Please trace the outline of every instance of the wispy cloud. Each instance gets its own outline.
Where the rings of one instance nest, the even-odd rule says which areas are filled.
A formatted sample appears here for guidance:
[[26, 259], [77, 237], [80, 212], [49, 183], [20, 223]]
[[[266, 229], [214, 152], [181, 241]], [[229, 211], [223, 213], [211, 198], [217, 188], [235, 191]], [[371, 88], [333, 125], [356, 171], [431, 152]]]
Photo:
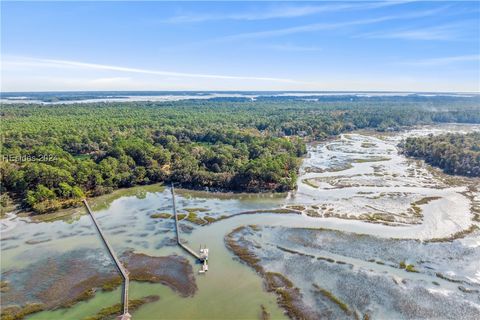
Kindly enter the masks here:
[[395, 20], [402, 20], [420, 18], [437, 14], [439, 12], [445, 9], [447, 7], [440, 7], [434, 9], [410, 13], [395, 15], [387, 15], [379, 17], [347, 21], [326, 23], [319, 23], [309, 24], [292, 27], [269, 30], [243, 33], [222, 37], [221, 40], [229, 40], [253, 38], [259, 38], [283, 36], [293, 34], [326, 30], [333, 30], [355, 26], [375, 24], [378, 23]]
[[417, 66], [434, 66], [447, 65], [464, 62], [480, 62], [480, 55], [476, 54], [471, 55], [462, 55], [458, 56], [440, 57], [427, 59], [423, 59], [401, 62], [400, 64], [404, 65]]
[[295, 52], [317, 52], [322, 50], [322, 48], [314, 46], [304, 46], [287, 43], [288, 44], [277, 44], [267, 45], [265, 46], [266, 48], [280, 51]]
[[275, 37], [288, 35], [300, 33], [311, 32], [315, 31], [336, 29], [343, 28], [351, 26], [359, 25], [376, 23], [388, 20], [387, 18], [374, 18], [372, 19], [368, 19], [352, 21], [335, 23], [318, 23], [278, 29], [237, 34], [224, 37], [221, 39], [228, 40], [241, 39], [254, 38], [258, 38]]
[[265, 9], [242, 13], [238, 13], [232, 14], [228, 13], [224, 14], [211, 14], [193, 13], [175, 16], [164, 21], [164, 22], [177, 23], [201, 22], [225, 20], [244, 20], [248, 21], [273, 19], [282, 18], [290, 18], [306, 16], [322, 12], [335, 11], [350, 7], [348, 4], [337, 4], [335, 5], [313, 6], [280, 6], [272, 7], [266, 10]]
[[[363, 34], [359, 36], [365, 38], [388, 39], [418, 40], [464, 40], [464, 32], [466, 28], [468, 31], [468, 20], [461, 23], [441, 25], [439, 26], [405, 29], [399, 30], [381, 31]], [[478, 21], [474, 21], [474, 23], [478, 23]]]
[[272, 77], [250, 76], [227, 75], [211, 74], [188, 73], [159, 70], [154, 70], [119, 66], [100, 64], [66, 60], [47, 59], [24, 57], [2, 57], [2, 69], [5, 70], [32, 68], [69, 68], [93, 70], [104, 70], [128, 73], [176, 77], [213, 79], [230, 80], [248, 80], [297, 83], [301, 83], [303, 82], [290, 79]]
[[386, 1], [382, 2], [333, 3], [318, 5], [279, 5], [271, 6], [267, 8], [263, 7], [259, 9], [241, 13], [218, 13], [214, 14], [196, 13], [179, 14], [163, 21], [169, 23], [190, 23], [225, 20], [237, 20], [250, 21], [289, 18], [294, 18], [312, 15], [320, 13], [341, 11], [348, 10], [361, 10], [372, 9], [389, 6], [407, 3], [411, 1]]
[[110, 77], [106, 78], [98, 78], [88, 81], [93, 85], [103, 86], [106, 85], [115, 85], [124, 83], [133, 80], [129, 77]]

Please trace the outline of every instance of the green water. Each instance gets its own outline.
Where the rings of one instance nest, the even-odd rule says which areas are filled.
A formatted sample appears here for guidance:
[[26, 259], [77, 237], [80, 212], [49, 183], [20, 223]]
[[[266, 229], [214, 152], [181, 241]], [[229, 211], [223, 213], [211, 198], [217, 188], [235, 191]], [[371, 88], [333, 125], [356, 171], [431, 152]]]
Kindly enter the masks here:
[[[200, 267], [194, 264], [194, 260], [178, 247], [163, 244], [161, 240], [174, 237], [173, 220], [151, 219], [152, 213], [171, 212], [171, 195], [168, 189], [157, 185], [120, 190], [110, 195], [90, 200], [90, 204], [115, 251], [120, 254], [127, 249], [157, 257], [176, 254], [188, 257], [193, 266], [198, 290], [193, 297], [183, 298], [169, 288], [161, 284], [131, 283], [130, 297], [134, 299], [150, 295], [160, 295], [160, 300], [143, 306], [132, 314], [134, 319], [259, 319], [262, 304], [274, 319], [285, 319], [283, 312], [277, 305], [275, 295], [264, 291], [261, 278], [247, 266], [238, 262], [226, 248], [223, 241], [225, 235], [238, 226], [249, 224], [280, 225], [296, 227], [324, 228], [398, 238], [439, 237], [452, 234], [462, 228], [459, 217], [470, 224], [471, 217], [462, 213], [459, 203], [468, 204], [468, 199], [456, 200], [454, 207], [443, 215], [431, 214], [425, 209], [423, 223], [415, 225], [395, 227], [334, 218], [312, 218], [305, 215], [264, 214], [242, 215], [220, 221], [204, 227], [196, 227], [191, 234], [182, 233], [182, 237], [195, 250], [201, 245], [207, 245], [210, 250], [209, 271], [206, 275], [196, 274]], [[57, 216], [64, 220], [53, 220], [36, 223], [30, 223], [15, 219], [15, 226], [2, 233], [2, 253], [0, 261], [2, 272], [25, 267], [47, 257], [84, 248], [97, 249], [103, 247], [89, 217], [81, 207], [74, 210], [59, 212]], [[357, 192], [366, 190], [380, 192], [391, 188], [398, 192], [398, 187], [355, 187], [339, 189], [317, 189], [302, 183], [303, 179], [315, 176], [332, 176], [345, 174], [345, 172], [305, 173], [299, 177], [298, 190], [291, 195], [276, 195], [220, 194], [178, 190], [177, 208], [208, 208], [208, 212], [199, 211], [199, 216], [218, 217], [242, 212], [278, 208], [285, 204], [317, 205], [322, 202], [333, 202], [338, 205], [355, 197], [364, 198]], [[101, 309], [121, 302], [121, 293], [119, 289], [112, 292], [99, 292], [90, 300], [79, 303], [68, 309], [42, 312], [32, 315], [27, 319], [81, 319], [95, 314]], [[334, 158], [326, 158], [332, 151], [326, 150], [313, 155], [305, 161], [312, 167], [320, 166]], [[373, 172], [372, 163], [354, 163], [348, 173], [353, 174], [363, 174]], [[393, 158], [389, 170], [400, 170], [404, 159], [397, 155], [389, 155]], [[405, 191], [438, 192], [437, 188], [424, 188], [419, 181], [419, 187], [405, 186]], [[345, 151], [345, 157], [355, 157]], [[446, 220], [445, 228], [438, 227]], [[458, 190], [451, 190], [456, 196]], [[186, 221], [181, 224], [191, 225]]]
[[[252, 269], [234, 260], [232, 255], [225, 247], [223, 241], [224, 235], [229, 232], [229, 228], [236, 223], [228, 221], [228, 223], [213, 225], [207, 228], [199, 229], [190, 236], [183, 236], [193, 248], [195, 243], [200, 243], [200, 238], [210, 248], [209, 271], [206, 275], [196, 273], [200, 267], [189, 257], [194, 269], [198, 290], [194, 297], [183, 298], [166, 286], [159, 284], [155, 284], [132, 282], [129, 290], [131, 299], [139, 298], [149, 295], [160, 295], [160, 300], [143, 306], [132, 314], [135, 319], [259, 319], [262, 304], [265, 306], [272, 319], [286, 319], [281, 309], [276, 305], [276, 297], [263, 289], [262, 280]], [[50, 311], [39, 313], [27, 319], [81, 319], [97, 312], [102, 308], [120, 302], [121, 294], [119, 289], [110, 293], [99, 292], [93, 299], [78, 304], [66, 310]], [[157, 250], [158, 255], [176, 253], [185, 256], [185, 253], [177, 248]]]
[[[200, 244], [206, 244], [210, 250], [209, 269], [208, 274], [197, 274], [200, 266], [182, 250], [175, 246], [157, 246], [162, 239], [173, 236], [173, 229], [166, 233], [153, 234], [153, 221], [157, 222], [156, 230], [166, 227], [172, 227], [167, 220], [159, 221], [150, 217], [153, 212], [158, 212], [172, 204], [169, 190], [147, 188], [143, 190], [137, 187], [130, 192], [123, 191], [117, 197], [105, 198], [96, 201], [96, 215], [114, 249], [119, 253], [129, 249], [155, 256], [163, 256], [173, 254], [185, 256], [192, 264], [198, 289], [193, 297], [183, 298], [167, 286], [156, 284], [131, 282], [129, 292], [131, 300], [151, 295], [158, 295], [161, 300], [146, 304], [133, 312], [133, 319], [259, 319], [262, 304], [270, 314], [272, 319], [285, 319], [283, 312], [276, 304], [276, 296], [264, 290], [261, 278], [249, 267], [236, 261], [233, 256], [225, 247], [223, 239], [233, 228], [251, 220], [233, 218], [221, 221], [205, 227], [196, 227], [191, 234], [181, 234], [192, 248], [197, 249]], [[79, 219], [64, 221], [60, 220], [36, 223], [17, 221], [16, 228], [1, 236], [13, 238], [8, 241], [18, 247], [2, 251], [1, 271], [23, 268], [47, 256], [82, 248], [101, 248], [102, 244], [94, 231], [89, 215], [80, 215]], [[208, 207], [213, 209], [212, 215], [229, 214], [251, 210], [277, 207], [284, 197], [226, 196], [201, 198], [201, 194], [186, 193], [178, 196], [177, 202], [179, 207]], [[95, 296], [87, 301], [78, 303], [67, 309], [40, 312], [27, 317], [27, 319], [82, 319], [95, 314], [103, 308], [111, 306], [122, 301], [120, 288], [111, 292], [98, 291]], [[27, 245], [26, 241], [45, 240], [49, 241]], [[123, 229], [125, 232], [117, 234], [113, 230]]]

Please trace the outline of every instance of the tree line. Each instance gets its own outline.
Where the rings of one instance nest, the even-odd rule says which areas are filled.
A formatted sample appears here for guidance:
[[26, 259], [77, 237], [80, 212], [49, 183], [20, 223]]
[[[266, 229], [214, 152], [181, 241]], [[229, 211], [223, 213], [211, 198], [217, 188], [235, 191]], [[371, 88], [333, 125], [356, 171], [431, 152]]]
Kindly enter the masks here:
[[401, 145], [403, 152], [408, 156], [419, 158], [432, 165], [443, 169], [445, 173], [476, 177], [480, 177], [480, 132], [474, 132], [465, 134], [455, 134], [451, 133], [439, 135], [429, 135], [425, 137], [411, 137], [406, 139]]
[[[252, 101], [242, 99], [196, 100], [169, 102], [94, 103], [50, 105], [20, 104], [3, 105], [0, 113], [2, 122], [2, 155], [9, 156], [0, 160], [2, 203], [8, 202], [11, 198], [40, 214], [75, 204], [80, 198], [108, 193], [118, 188], [161, 182], [174, 182], [186, 188], [228, 191], [263, 192], [268, 191], [282, 192], [294, 189], [301, 158], [306, 152], [306, 141], [323, 139], [347, 131], [363, 128], [374, 128], [381, 131], [398, 129], [403, 126], [446, 121], [480, 123], [480, 112], [477, 99], [458, 101], [454, 99], [425, 101], [402, 100], [397, 97], [390, 99], [351, 101], [305, 101], [297, 99], [263, 99]], [[37, 160], [22, 161], [26, 157]]]

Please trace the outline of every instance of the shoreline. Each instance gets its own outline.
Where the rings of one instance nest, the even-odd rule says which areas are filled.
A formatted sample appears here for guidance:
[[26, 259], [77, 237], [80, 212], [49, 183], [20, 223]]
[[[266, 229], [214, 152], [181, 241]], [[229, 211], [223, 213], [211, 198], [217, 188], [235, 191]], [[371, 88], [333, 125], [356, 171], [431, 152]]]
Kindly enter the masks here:
[[[148, 193], [163, 192], [166, 187], [163, 183], [157, 183], [153, 184], [133, 186], [133, 187], [117, 189], [110, 193], [88, 198], [90, 204], [91, 203], [92, 210], [97, 211], [107, 209], [113, 201], [123, 197], [135, 196], [138, 198], [142, 198]], [[29, 222], [36, 223], [47, 222], [65, 219], [74, 219], [86, 214], [83, 209], [83, 204], [79, 200], [78, 205], [66, 208], [60, 208], [52, 212], [37, 214], [30, 210], [19, 209], [13, 211], [5, 212], [0, 220], [0, 223], [5, 220], [12, 218], [12, 214], [16, 217], [29, 219]], [[253, 193], [228, 191], [230, 192], [211, 191], [181, 188], [176, 189], [177, 193], [184, 196], [197, 196], [207, 198], [232, 199], [232, 198], [241, 200], [251, 198], [285, 198], [289, 192], [265, 192]], [[271, 210], [278, 210], [279, 208]]]

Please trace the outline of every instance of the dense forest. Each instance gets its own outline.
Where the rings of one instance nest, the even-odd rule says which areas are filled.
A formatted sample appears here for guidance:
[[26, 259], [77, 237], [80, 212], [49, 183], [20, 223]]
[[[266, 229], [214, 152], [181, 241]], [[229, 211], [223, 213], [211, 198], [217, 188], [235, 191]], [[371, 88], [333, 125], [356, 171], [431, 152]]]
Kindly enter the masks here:
[[447, 173], [475, 177], [480, 177], [480, 131], [466, 134], [453, 134], [453, 133], [438, 135], [431, 135], [424, 137], [412, 137], [408, 138], [401, 144], [403, 151], [406, 155], [423, 159], [428, 163], [442, 169]]
[[273, 191], [280, 192], [294, 189], [301, 158], [306, 152], [306, 140], [320, 140], [343, 132], [361, 128], [374, 128], [381, 131], [398, 129], [403, 126], [437, 122], [463, 122], [480, 123], [479, 97], [469, 98], [434, 98], [386, 97], [367, 99], [318, 99], [314, 100], [291, 98], [228, 99], [190, 100], [171, 102], [141, 102], [79, 103], [52, 105], [30, 104], [4, 104], [1, 111], [2, 139], [1, 180], [2, 206], [14, 200], [40, 214], [74, 204], [82, 197], [100, 195], [118, 188], [161, 182], [173, 182], [186, 188], [254, 192]]

